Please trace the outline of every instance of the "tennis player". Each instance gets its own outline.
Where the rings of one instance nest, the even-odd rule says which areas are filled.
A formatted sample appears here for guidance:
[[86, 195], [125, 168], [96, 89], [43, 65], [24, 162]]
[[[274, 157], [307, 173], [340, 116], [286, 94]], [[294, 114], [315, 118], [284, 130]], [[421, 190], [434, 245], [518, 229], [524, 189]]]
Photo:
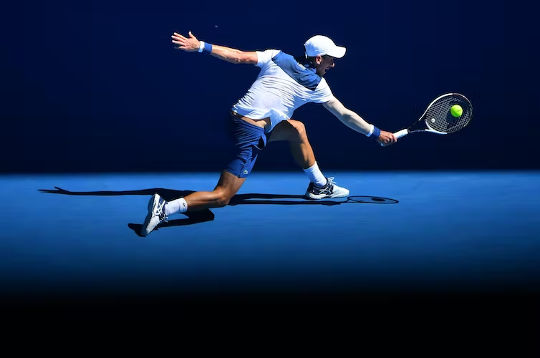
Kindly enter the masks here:
[[392, 133], [381, 130], [365, 121], [356, 113], [344, 107], [342, 103], [334, 97], [324, 77], [327, 71], [335, 66], [334, 59], [345, 56], [346, 48], [335, 45], [330, 38], [319, 35], [310, 38], [305, 44], [305, 56], [297, 58], [278, 50], [247, 52], [222, 46], [214, 45], [200, 41], [190, 31], [187, 37], [173, 32], [172, 43], [181, 51], [205, 53], [234, 64], [250, 64], [258, 66], [261, 70], [257, 78], [248, 91], [231, 109], [232, 134], [236, 152], [234, 158], [224, 169], [217, 185], [212, 192], [195, 192], [185, 197], [168, 202], [156, 194], [149, 200], [147, 216], [141, 230], [141, 235], [146, 236], [160, 223], [173, 214], [226, 206], [242, 185], [251, 171], [261, 150], [263, 150], [268, 142], [279, 141], [288, 141], [295, 161], [302, 167], [310, 181], [305, 195], [307, 199], [339, 198], [349, 196], [349, 190], [336, 185], [332, 178], [325, 177], [319, 168], [302, 122], [291, 119], [294, 110], [308, 102], [320, 103], [348, 127], [385, 145], [395, 143], [396, 139]]

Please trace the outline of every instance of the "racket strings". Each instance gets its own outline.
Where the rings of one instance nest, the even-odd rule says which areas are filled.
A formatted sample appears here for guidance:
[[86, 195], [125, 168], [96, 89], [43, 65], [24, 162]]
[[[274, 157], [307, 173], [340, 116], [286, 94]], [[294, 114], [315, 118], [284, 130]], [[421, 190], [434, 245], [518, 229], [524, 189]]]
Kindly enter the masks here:
[[[468, 100], [463, 96], [455, 94], [442, 97], [432, 104], [427, 110], [425, 114], [425, 123], [432, 129], [444, 133], [453, 133], [465, 127], [469, 122], [472, 116], [472, 106]], [[451, 107], [455, 105], [458, 105], [462, 107], [463, 111], [462, 115], [458, 117], [453, 116], [450, 111]]]

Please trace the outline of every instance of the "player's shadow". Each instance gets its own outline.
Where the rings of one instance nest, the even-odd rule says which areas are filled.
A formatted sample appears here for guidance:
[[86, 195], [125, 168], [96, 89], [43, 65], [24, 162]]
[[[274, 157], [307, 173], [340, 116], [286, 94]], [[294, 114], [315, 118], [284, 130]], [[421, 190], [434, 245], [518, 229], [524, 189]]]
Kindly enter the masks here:
[[[302, 195], [276, 194], [248, 193], [244, 194], [236, 194], [228, 204], [232, 206], [241, 205], [315, 205], [334, 206], [349, 203], [378, 204], [397, 204], [399, 201], [395, 199], [373, 196], [350, 196], [345, 199], [308, 200]], [[136, 195], [143, 195], [150, 196], [156, 193], [168, 201], [187, 196], [195, 191], [189, 190], [176, 190], [164, 188], [156, 188], [136, 190], [116, 191], [70, 191], [56, 186], [55, 189], [39, 189], [41, 193], [58, 194], [76, 196], [113, 196]], [[157, 226], [155, 230], [166, 227], [190, 225], [214, 220], [214, 213], [208, 209], [202, 211], [183, 213], [187, 218], [171, 220], [164, 222]], [[129, 223], [128, 227], [132, 229], [137, 235], [142, 236], [139, 234], [142, 224]]]

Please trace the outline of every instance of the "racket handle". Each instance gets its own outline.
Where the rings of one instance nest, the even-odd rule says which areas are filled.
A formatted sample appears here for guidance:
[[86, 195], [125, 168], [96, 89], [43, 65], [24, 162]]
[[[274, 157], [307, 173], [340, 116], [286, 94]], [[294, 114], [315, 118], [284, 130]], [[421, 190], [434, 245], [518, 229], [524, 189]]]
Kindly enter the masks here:
[[407, 135], [409, 133], [407, 129], [404, 129], [394, 133], [394, 136], [398, 139], [402, 137]]
[[[393, 133], [397, 140], [398, 139], [402, 137], [405, 136], [409, 133], [408, 130], [409, 129], [404, 129], [397, 132]], [[380, 143], [381, 146], [387, 146], [386, 144]]]

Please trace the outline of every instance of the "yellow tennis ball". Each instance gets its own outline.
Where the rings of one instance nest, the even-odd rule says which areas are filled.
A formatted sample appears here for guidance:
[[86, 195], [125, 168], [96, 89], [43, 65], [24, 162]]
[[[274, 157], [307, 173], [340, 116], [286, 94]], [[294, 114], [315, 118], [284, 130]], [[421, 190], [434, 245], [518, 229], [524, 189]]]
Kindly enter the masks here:
[[461, 116], [463, 114], [463, 110], [461, 106], [459, 105], [453, 105], [450, 109], [451, 115], [456, 118]]

